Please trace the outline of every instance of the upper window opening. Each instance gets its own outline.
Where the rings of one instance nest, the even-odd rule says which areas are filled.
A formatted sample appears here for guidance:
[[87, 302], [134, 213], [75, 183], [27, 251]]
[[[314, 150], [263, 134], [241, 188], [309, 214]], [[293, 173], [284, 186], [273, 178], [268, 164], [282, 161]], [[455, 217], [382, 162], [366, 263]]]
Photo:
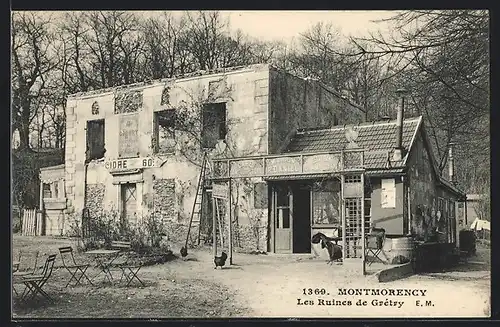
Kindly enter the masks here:
[[154, 113], [154, 153], [170, 153], [174, 152], [175, 148], [175, 126], [176, 114], [175, 109], [171, 109], [167, 110], [159, 111]]
[[213, 103], [209, 104], [205, 104], [202, 109], [202, 114], [203, 118], [202, 125], [202, 146], [205, 148], [214, 148], [219, 140], [225, 139], [227, 131], [226, 120], [226, 103]]
[[92, 160], [99, 159], [103, 158], [106, 151], [105, 148], [105, 123], [103, 119], [101, 120], [93, 120], [87, 122], [87, 131], [86, 135], [87, 143], [87, 151], [86, 156], [87, 160]]

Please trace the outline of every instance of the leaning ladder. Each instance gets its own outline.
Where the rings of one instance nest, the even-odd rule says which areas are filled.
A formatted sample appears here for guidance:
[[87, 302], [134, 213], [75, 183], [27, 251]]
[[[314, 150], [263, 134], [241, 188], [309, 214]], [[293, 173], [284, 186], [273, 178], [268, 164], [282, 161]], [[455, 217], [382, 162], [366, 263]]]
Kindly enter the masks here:
[[186, 238], [185, 246], [187, 249], [187, 244], [190, 237], [190, 232], [193, 221], [195, 216], [199, 217], [197, 220], [199, 225], [198, 238], [198, 245], [199, 243], [201, 225], [201, 221], [203, 204], [205, 177], [208, 161], [207, 154], [204, 152], [201, 169], [197, 184], [197, 189], [191, 213], [191, 215]]
[[[198, 245], [200, 245], [202, 237], [212, 237], [208, 234], [206, 229], [208, 226], [206, 225], [207, 221], [206, 222], [207, 217], [203, 214], [201, 209], [203, 205], [200, 203], [200, 210], [195, 214], [198, 214], [200, 218], [199, 223], [198, 236], [197, 241], [198, 239]], [[212, 201], [214, 201], [215, 211], [215, 218], [217, 221], [219, 231], [222, 231], [222, 227], [223, 229], [221, 218], [222, 220], [221, 206], [217, 200], [217, 199], [212, 197]], [[203, 166], [204, 172], [203, 177], [204, 181], [207, 175], [211, 175], [212, 169], [209, 159], [206, 156]], [[196, 196], [201, 198], [202, 204], [204, 200], [204, 189], [202, 189], [200, 195], [200, 191]], [[223, 246], [223, 236], [221, 233], [220, 238], [221, 242], [221, 246]], [[205, 186], [205, 183], [202, 184]]]

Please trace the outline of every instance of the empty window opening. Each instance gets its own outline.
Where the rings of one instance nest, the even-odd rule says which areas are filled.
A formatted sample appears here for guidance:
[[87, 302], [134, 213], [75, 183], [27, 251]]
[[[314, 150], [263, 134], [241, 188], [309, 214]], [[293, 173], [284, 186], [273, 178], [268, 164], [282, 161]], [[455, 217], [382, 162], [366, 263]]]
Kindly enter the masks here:
[[159, 111], [154, 113], [154, 153], [173, 153], [175, 150], [175, 137], [176, 117], [176, 113], [175, 109], [171, 109], [167, 110]]
[[87, 160], [91, 160], [100, 159], [104, 157], [105, 151], [105, 123], [103, 119], [101, 120], [92, 120], [87, 122], [87, 131], [86, 135], [87, 141], [87, 152], [86, 156]]
[[210, 104], [204, 104], [202, 111], [202, 146], [205, 148], [214, 148], [219, 140], [225, 139], [227, 130], [226, 121], [226, 103], [212, 103]]
[[43, 183], [43, 198], [52, 198], [52, 194], [51, 185], [47, 183]]

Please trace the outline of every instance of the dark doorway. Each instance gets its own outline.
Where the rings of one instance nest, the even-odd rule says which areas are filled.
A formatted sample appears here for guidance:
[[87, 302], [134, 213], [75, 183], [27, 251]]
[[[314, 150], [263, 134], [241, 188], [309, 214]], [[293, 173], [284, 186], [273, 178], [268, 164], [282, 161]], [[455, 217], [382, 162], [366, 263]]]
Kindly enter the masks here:
[[293, 187], [293, 253], [311, 253], [311, 218], [310, 214], [311, 210], [311, 195], [310, 186], [305, 184], [299, 184]]

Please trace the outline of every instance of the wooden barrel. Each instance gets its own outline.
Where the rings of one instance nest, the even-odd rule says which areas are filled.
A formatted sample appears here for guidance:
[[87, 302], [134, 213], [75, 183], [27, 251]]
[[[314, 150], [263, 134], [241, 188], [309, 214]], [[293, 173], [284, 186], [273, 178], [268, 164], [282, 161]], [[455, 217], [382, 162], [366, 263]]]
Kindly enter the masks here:
[[466, 252], [467, 254], [468, 255], [475, 254], [476, 250], [476, 237], [474, 231], [470, 230], [461, 230], [459, 233], [459, 239], [460, 251]]
[[406, 263], [412, 261], [414, 254], [414, 241], [412, 237], [399, 237], [391, 239], [392, 243], [390, 254], [390, 259], [391, 257], [390, 263], [395, 264], [401, 264]]

